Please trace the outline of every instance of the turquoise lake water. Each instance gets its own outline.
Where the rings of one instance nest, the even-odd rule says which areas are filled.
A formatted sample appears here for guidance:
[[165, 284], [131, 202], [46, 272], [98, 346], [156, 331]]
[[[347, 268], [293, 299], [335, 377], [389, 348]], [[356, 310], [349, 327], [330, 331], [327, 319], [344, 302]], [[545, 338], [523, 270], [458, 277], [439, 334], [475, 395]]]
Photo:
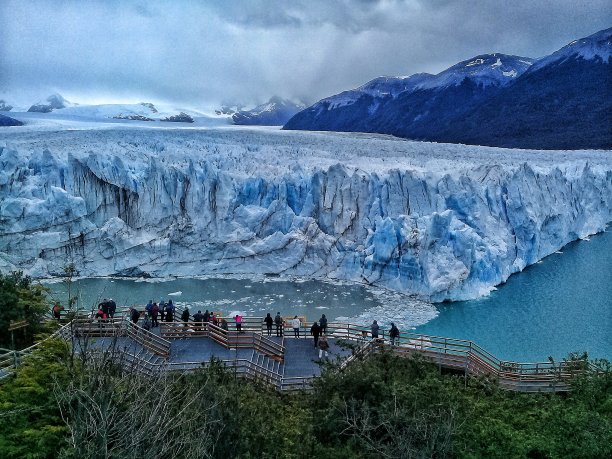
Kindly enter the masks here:
[[[186, 306], [193, 312], [208, 309], [230, 314], [236, 310], [253, 317], [281, 311], [283, 315], [302, 314], [315, 321], [324, 313], [331, 319], [342, 317], [360, 323], [370, 323], [374, 317], [383, 323], [393, 320], [401, 325], [402, 329], [424, 334], [470, 339], [500, 358], [507, 360], [530, 361], [545, 361], [549, 356], [560, 359], [575, 351], [587, 351], [591, 357], [612, 359], [612, 230], [593, 237], [588, 241], [577, 241], [566, 246], [561, 253], [552, 255], [512, 276], [487, 297], [477, 300], [434, 305], [423, 303], [381, 289], [369, 289], [359, 285], [335, 285], [317, 281], [298, 282], [260, 279], [175, 279], [161, 282], [152, 280], [142, 281], [100, 278], [79, 280], [75, 284], [82, 308], [90, 309], [104, 297], [113, 298], [121, 305], [144, 304], [148, 301], [172, 298], [179, 308]], [[61, 283], [51, 283], [52, 294], [61, 300], [65, 299], [65, 286]]]
[[540, 361], [550, 356], [560, 360], [570, 352], [587, 351], [591, 357], [612, 359], [612, 230], [604, 233], [591, 237], [589, 241], [576, 241], [563, 248], [562, 253], [553, 254], [538, 263], [511, 277], [487, 297], [477, 300], [438, 305], [439, 316], [426, 324], [416, 328], [419, 333], [462, 338], [472, 340], [500, 358], [524, 361]]

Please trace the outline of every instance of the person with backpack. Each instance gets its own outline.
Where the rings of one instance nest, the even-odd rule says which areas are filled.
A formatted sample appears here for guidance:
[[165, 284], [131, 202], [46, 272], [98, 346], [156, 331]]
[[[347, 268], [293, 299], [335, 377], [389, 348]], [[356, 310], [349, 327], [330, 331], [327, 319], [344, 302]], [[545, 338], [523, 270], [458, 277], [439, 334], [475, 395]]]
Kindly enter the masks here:
[[277, 314], [275, 317], [274, 322], [276, 326], [276, 336], [278, 337], [282, 337], [283, 335], [283, 320], [280, 314], [280, 312], [277, 312]]
[[322, 329], [321, 328], [317, 322], [314, 322], [310, 330], [310, 332], [314, 339], [314, 344], [315, 350], [318, 346], [319, 337], [321, 334]]
[[266, 318], [265, 316], [264, 323], [266, 324], [267, 330], [267, 336], [271, 336], [272, 332], [272, 326], [274, 322], [273, 318], [271, 317], [270, 313], [267, 313]]
[[394, 323], [391, 323], [391, 328], [389, 332], [391, 346], [395, 346], [396, 343], [399, 344], [399, 340], [400, 334], [399, 330], [395, 325]]

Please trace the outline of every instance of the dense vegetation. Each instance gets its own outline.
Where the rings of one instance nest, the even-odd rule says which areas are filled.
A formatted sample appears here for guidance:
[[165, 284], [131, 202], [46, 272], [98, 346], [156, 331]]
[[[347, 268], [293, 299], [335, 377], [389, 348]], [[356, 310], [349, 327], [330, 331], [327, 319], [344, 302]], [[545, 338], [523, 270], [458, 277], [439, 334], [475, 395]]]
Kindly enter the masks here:
[[[142, 375], [127, 363], [118, 364], [123, 355], [117, 345], [102, 354], [89, 352], [76, 353], [65, 341], [49, 339], [15, 371], [15, 376], [0, 381], [0, 457], [5, 458], [236, 458], [425, 458], [429, 457], [488, 458], [612, 458], [612, 369], [608, 362], [598, 362], [603, 371], [574, 379], [574, 391], [568, 394], [520, 394], [500, 390], [494, 383], [441, 372], [438, 367], [420, 358], [405, 359], [386, 352], [352, 364], [342, 372], [331, 363], [310, 393], [282, 394], [263, 386], [242, 380], [216, 362], [191, 374]], [[38, 300], [44, 295], [26, 277], [16, 274], [0, 278], [7, 305], [30, 305], [30, 310], [37, 310], [45, 303]]]
[[40, 321], [50, 311], [45, 288], [39, 284], [33, 283], [31, 278], [20, 272], [13, 272], [8, 274], [0, 274], [0, 347], [9, 347], [11, 343], [11, 334], [8, 330], [11, 322], [27, 321], [27, 328], [14, 331], [15, 346], [20, 349], [31, 343], [36, 335], [44, 328]]
[[5, 380], [0, 387], [0, 458], [206, 457], [275, 458], [463, 457], [600, 458], [612, 456], [612, 371], [576, 379], [574, 392], [564, 395], [520, 394], [503, 391], [484, 381], [440, 373], [437, 367], [421, 359], [404, 359], [385, 353], [352, 365], [342, 373], [330, 367], [311, 392], [285, 395], [235, 377], [217, 364], [189, 375], [147, 376], [113, 365], [113, 354], [85, 358], [73, 355], [64, 342], [51, 340], [17, 370], [16, 378]]

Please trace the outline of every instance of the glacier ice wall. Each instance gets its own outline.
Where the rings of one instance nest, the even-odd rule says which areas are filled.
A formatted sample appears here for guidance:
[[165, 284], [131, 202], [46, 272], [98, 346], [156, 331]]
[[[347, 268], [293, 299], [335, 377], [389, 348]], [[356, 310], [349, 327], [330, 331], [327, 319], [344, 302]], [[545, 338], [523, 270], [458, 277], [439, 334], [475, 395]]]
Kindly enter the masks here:
[[559, 167], [539, 168], [524, 162], [510, 168], [494, 163], [474, 164], [457, 172], [430, 173], [416, 168], [361, 169], [338, 163], [319, 167], [296, 167], [281, 174], [248, 173], [233, 167], [233, 155], [211, 157], [186, 155], [173, 159], [163, 144], [154, 142], [135, 161], [102, 143], [73, 150], [66, 146], [60, 155], [44, 147], [29, 149], [22, 143], [0, 147], [0, 270], [20, 268], [37, 277], [60, 275], [67, 262], [74, 262], [81, 275], [170, 276], [234, 273], [270, 273], [358, 281], [422, 295], [433, 300], [464, 299], [480, 296], [518, 271], [563, 247], [568, 242], [603, 230], [612, 217], [612, 168], [594, 167], [583, 161]]

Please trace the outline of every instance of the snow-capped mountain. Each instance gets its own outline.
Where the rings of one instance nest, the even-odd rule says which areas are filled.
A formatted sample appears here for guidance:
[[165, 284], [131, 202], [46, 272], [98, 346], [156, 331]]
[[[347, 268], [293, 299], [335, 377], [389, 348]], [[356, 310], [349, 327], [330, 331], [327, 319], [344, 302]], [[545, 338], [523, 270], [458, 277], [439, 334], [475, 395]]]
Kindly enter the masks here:
[[72, 104], [59, 94], [54, 94], [49, 96], [43, 101], [41, 101], [31, 106], [28, 110], [28, 112], [48, 113], [54, 110], [63, 109], [72, 106]]
[[285, 125], [285, 129], [303, 129], [376, 132], [400, 134], [398, 123], [413, 136], [419, 138], [427, 136], [423, 131], [429, 129], [432, 123], [447, 123], [449, 108], [455, 117], [461, 112], [466, 110], [491, 91], [508, 84], [524, 72], [531, 65], [532, 59], [523, 57], [498, 54], [481, 55], [459, 63], [436, 75], [423, 73], [405, 77], [382, 77], [375, 79], [356, 89], [323, 99], [295, 116]]
[[304, 104], [300, 102], [295, 102], [275, 96], [265, 103], [258, 106], [251, 110], [242, 110], [232, 114], [232, 119], [234, 123], [240, 125], [283, 125], [294, 115], [305, 108]]
[[0, 127], [15, 126], [20, 126], [24, 124], [22, 122], [7, 116], [3, 115], [0, 114]]
[[311, 107], [318, 111], [324, 106], [325, 110], [330, 110], [351, 105], [358, 101], [362, 96], [367, 95], [373, 98], [378, 98], [395, 97], [399, 94], [405, 91], [411, 91], [417, 88], [426, 81], [434, 77], [433, 75], [425, 73], [415, 74], [416, 75], [395, 77], [389, 76], [384, 76], [378, 77], [353, 90], [345, 91], [339, 94], [323, 99]]
[[285, 125], [284, 129], [355, 131], [385, 133], [413, 139], [510, 147], [546, 148], [608, 148], [612, 147], [611, 114], [610, 54], [612, 29], [608, 29], [571, 43], [549, 56], [534, 62], [531, 58], [498, 54], [481, 55], [459, 63], [434, 76], [423, 76], [423, 81], [399, 93], [368, 92], [357, 89], [323, 99], [295, 116]]
[[13, 108], [13, 106], [4, 100], [0, 99], [0, 111], [4, 112], [8, 112], [12, 110]]
[[437, 139], [463, 143], [512, 147], [562, 149], [602, 148], [612, 149], [612, 62], [609, 58], [612, 51], [612, 27], [573, 42], [550, 55], [539, 60], [514, 82], [476, 107], [442, 131], [436, 133]]
[[494, 53], [476, 56], [473, 58], [459, 63], [428, 79], [419, 85], [419, 89], [443, 88], [450, 86], [458, 86], [467, 78], [479, 86], [485, 87], [490, 86], [505, 86], [524, 73], [535, 61], [531, 58]]
[[612, 28], [608, 28], [591, 35], [587, 37], [575, 40], [552, 54], [537, 61], [533, 66], [532, 71], [537, 70], [554, 63], [559, 64], [569, 61], [578, 59], [587, 60], [608, 64], [612, 51]]

